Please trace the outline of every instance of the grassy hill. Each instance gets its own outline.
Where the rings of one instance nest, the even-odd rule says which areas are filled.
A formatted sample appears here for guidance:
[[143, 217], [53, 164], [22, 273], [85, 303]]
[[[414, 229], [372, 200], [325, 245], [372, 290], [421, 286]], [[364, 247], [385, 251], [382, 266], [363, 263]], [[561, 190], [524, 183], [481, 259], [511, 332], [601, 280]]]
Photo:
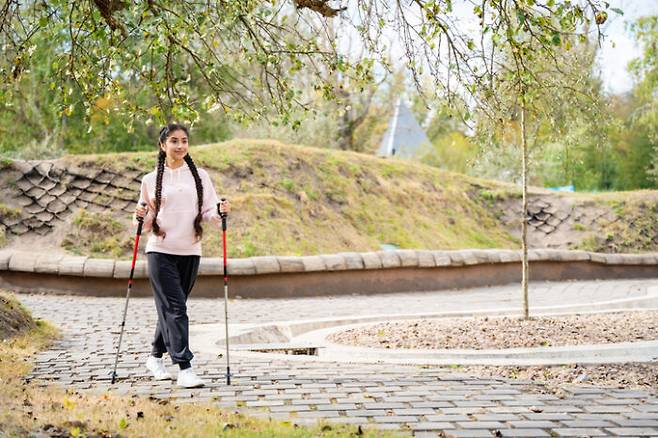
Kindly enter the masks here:
[[[427, 249], [480, 248], [518, 248], [520, 189], [512, 185], [469, 177], [413, 162], [385, 159], [357, 153], [284, 144], [269, 140], [234, 140], [228, 142], [191, 148], [191, 154], [199, 166], [208, 171], [219, 194], [231, 199], [233, 211], [229, 220], [229, 255], [235, 257], [275, 254], [280, 255], [303, 255], [349, 251], [379, 250], [382, 244], [392, 244], [402, 248]], [[542, 214], [567, 217], [549, 234], [533, 229], [531, 233], [533, 246], [582, 248], [609, 251], [653, 251], [658, 245], [656, 223], [658, 194], [650, 191], [599, 195], [581, 194], [561, 194], [534, 189], [531, 200], [541, 209], [536, 218], [542, 219]], [[77, 211], [49, 237], [8, 237], [10, 246], [51, 244], [71, 252], [113, 257], [129, 255], [134, 231], [128, 212], [101, 212]], [[144, 174], [155, 168], [156, 151], [149, 153], [67, 156], [57, 162], [62, 167], [104, 168], [119, 173], [129, 170]], [[204, 255], [220, 255], [219, 233], [208, 228], [204, 238]], [[9, 196], [1, 200], [5, 209], [17, 209]]]
[[[271, 141], [238, 141], [192, 148], [191, 154], [197, 163], [209, 172], [219, 194], [231, 199], [233, 211], [229, 221], [233, 256], [247, 256], [269, 254], [296, 255], [350, 251], [378, 250], [383, 242], [409, 248], [505, 247], [514, 246], [514, 240], [496, 220], [490, 212], [469, 195], [481, 182], [469, 178], [413, 163], [382, 159], [362, 154], [284, 144]], [[103, 165], [119, 170], [117, 166], [134, 166], [149, 172], [155, 165], [155, 154], [141, 154], [99, 156], [67, 157], [79, 165]], [[218, 233], [206, 233], [204, 247], [207, 254], [218, 254]]]

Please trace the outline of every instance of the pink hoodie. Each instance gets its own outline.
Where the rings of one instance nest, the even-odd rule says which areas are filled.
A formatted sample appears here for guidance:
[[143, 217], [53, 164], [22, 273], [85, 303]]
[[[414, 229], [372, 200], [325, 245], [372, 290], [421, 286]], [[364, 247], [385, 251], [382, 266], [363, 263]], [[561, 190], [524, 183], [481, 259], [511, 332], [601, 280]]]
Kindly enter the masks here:
[[[178, 255], [201, 255], [201, 242], [197, 241], [193, 224], [198, 212], [196, 187], [194, 179], [188, 164], [184, 163], [180, 168], [171, 169], [165, 165], [162, 187], [161, 205], [157, 220], [161, 230], [167, 234], [164, 239], [151, 232], [146, 248], [145, 253], [156, 252]], [[144, 220], [143, 232], [151, 231], [155, 208], [156, 170], [143, 176], [139, 203], [145, 202], [149, 208]], [[203, 221], [208, 222], [214, 217], [218, 217], [217, 208], [218, 198], [211, 180], [206, 171], [197, 167], [203, 188], [203, 202], [202, 207]], [[219, 227], [219, 222], [213, 222]]]

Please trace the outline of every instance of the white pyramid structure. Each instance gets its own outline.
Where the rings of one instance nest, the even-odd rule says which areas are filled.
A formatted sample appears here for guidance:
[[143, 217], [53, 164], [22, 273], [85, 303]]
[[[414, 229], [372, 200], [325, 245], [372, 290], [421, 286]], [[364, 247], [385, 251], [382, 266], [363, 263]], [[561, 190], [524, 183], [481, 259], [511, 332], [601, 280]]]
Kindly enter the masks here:
[[380, 145], [377, 155], [383, 157], [390, 157], [394, 156], [406, 159], [419, 157], [430, 145], [430, 141], [413, 114], [401, 98], [397, 102], [386, 132]]

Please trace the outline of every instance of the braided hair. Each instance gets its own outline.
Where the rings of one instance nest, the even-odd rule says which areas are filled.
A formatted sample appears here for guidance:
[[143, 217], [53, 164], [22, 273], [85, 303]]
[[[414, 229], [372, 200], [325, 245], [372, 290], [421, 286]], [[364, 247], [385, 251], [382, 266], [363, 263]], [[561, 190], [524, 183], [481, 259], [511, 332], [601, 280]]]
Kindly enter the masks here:
[[196, 188], [198, 201], [197, 203], [198, 211], [196, 216], [194, 222], [195, 233], [198, 240], [201, 240], [203, 233], [203, 229], [201, 225], [202, 217], [203, 193], [203, 188], [201, 180], [198, 171], [194, 162], [188, 152], [185, 156], [184, 159], [190, 169], [194, 179]]
[[[161, 207], [162, 191], [162, 183], [166, 159], [166, 154], [160, 146], [166, 142], [171, 132], [182, 130], [189, 136], [188, 130], [184, 125], [173, 123], [163, 127], [160, 131], [158, 145], [159, 150], [156, 177], [155, 206], [155, 211], [152, 228], [153, 232], [164, 239], [167, 233], [162, 230], [157, 222], [157, 218]], [[203, 233], [203, 229], [201, 225], [202, 217], [203, 193], [203, 186], [196, 166], [189, 153], [185, 155], [184, 159], [190, 169], [194, 179], [197, 193], [197, 201], [198, 212], [194, 222], [195, 233], [197, 240], [201, 240]]]
[[[160, 229], [157, 219], [160, 209], [161, 205], [162, 191], [162, 183], [164, 171], [165, 164], [166, 154], [161, 148], [158, 155], [158, 162], [156, 176], [155, 206], [155, 212], [152, 224], [152, 229], [154, 233], [164, 239], [166, 237], [166, 233]], [[161, 138], [162, 136], [162, 130], [161, 132]]]

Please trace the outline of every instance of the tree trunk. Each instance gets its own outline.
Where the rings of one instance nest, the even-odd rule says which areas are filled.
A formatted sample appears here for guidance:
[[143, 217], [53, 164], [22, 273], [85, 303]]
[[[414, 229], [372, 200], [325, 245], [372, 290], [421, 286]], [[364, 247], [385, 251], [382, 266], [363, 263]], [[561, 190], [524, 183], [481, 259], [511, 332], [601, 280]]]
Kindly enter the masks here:
[[350, 110], [345, 110], [338, 120], [338, 141], [340, 149], [344, 150], [361, 151], [363, 146], [354, 144], [354, 134], [357, 129], [365, 120], [368, 114], [375, 93], [373, 90], [364, 100], [363, 95], [359, 96], [344, 91], [339, 94], [350, 106]]
[[522, 151], [522, 202], [523, 206], [522, 217], [522, 281], [523, 303], [524, 319], [529, 319], [528, 285], [529, 275], [528, 250], [527, 238], [528, 218], [528, 149], [526, 133], [526, 110], [525, 93], [522, 91], [521, 100], [521, 129]]

